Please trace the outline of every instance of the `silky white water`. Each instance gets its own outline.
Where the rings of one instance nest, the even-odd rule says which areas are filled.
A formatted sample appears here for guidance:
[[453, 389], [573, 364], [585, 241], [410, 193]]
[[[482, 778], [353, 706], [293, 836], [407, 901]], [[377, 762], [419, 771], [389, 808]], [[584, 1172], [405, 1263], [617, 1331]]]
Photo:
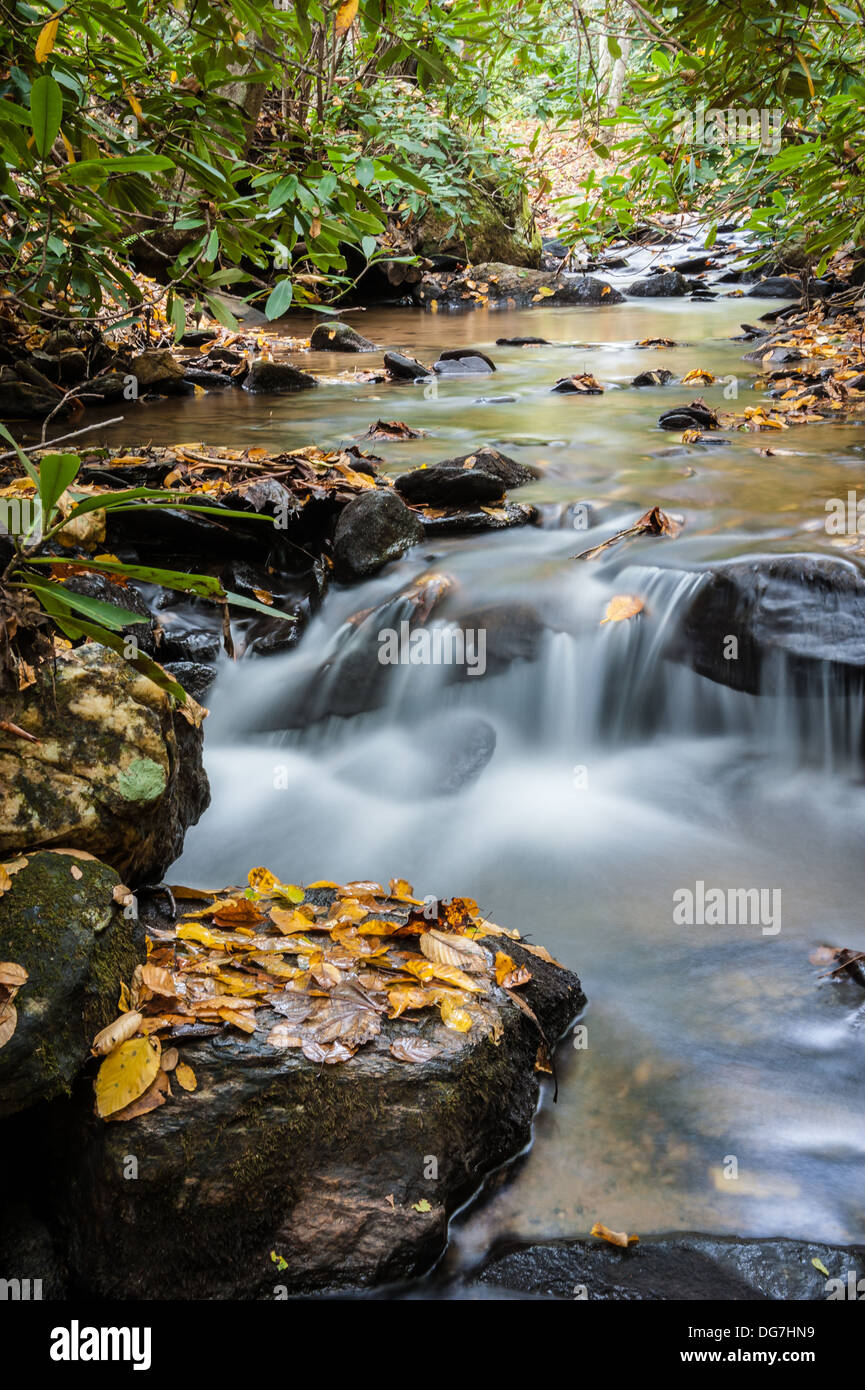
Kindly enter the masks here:
[[[499, 369], [494, 377], [442, 382], [434, 399], [412, 386], [336, 384], [294, 397], [250, 400], [236, 393], [149, 409], [153, 439], [291, 446], [345, 442], [378, 418], [401, 418], [429, 434], [408, 444], [373, 444], [391, 472], [491, 443], [543, 469], [540, 480], [512, 497], [542, 505], [546, 524], [494, 535], [427, 541], [366, 585], [332, 589], [297, 649], [283, 656], [226, 663], [211, 695], [206, 750], [213, 800], [168, 878], [214, 888], [244, 880], [251, 865], [265, 864], [288, 880], [407, 877], [420, 895], [471, 895], [489, 917], [532, 936], [579, 973], [588, 999], [586, 1048], [560, 1050], [558, 1105], [547, 1084], [531, 1151], [456, 1227], [452, 1259], [473, 1259], [498, 1235], [578, 1235], [597, 1222], [639, 1233], [682, 1230], [806, 1236], [839, 1242], [865, 1239], [864, 991], [822, 981], [808, 954], [821, 942], [863, 949], [865, 788], [854, 752], [863, 710], [828, 687], [807, 701], [741, 695], [707, 681], [663, 655], [676, 618], [700, 579], [679, 571], [713, 559], [774, 551], [827, 550], [823, 502], [853, 486], [861, 470], [862, 431], [810, 426], [770, 440], [786, 453], [765, 457], [766, 436], [733, 435], [719, 448], [684, 447], [655, 427], [660, 410], [698, 394], [693, 389], [629, 390], [630, 376], [653, 365], [738, 376], [740, 400], [725, 402], [718, 387], [701, 392], [718, 409], [748, 404], [752, 370], [728, 335], [769, 306], [741, 300], [451, 317], [380, 310], [355, 321], [369, 336], [430, 359], [437, 348], [470, 342], [490, 352]], [[304, 692], [340, 678], [339, 656], [358, 635], [348, 618], [388, 600], [429, 571], [447, 576], [452, 586], [435, 618], [491, 602], [532, 603], [549, 623], [537, 660], [450, 684], [442, 667], [390, 667], [380, 706], [350, 718], [329, 717], [304, 728], [283, 715]], [[781, 892], [781, 930], [765, 934], [760, 925], [685, 925], [674, 922], [674, 894], [697, 885]], [[495, 730], [495, 752], [477, 779], [452, 795], [437, 794], [445, 723], [480, 717]], [[590, 563], [570, 559], [657, 503], [685, 520], [676, 540], [643, 538]], [[588, 367], [608, 388], [600, 398], [550, 397], [555, 377]], [[639, 620], [598, 626], [610, 596], [637, 590], [647, 605]], [[495, 337], [523, 333], [594, 347], [495, 348]], [[575, 532], [565, 505], [583, 500], [600, 507], [597, 528]], [[634, 348], [636, 338], [671, 335], [685, 345], [661, 355]], [[339, 358], [331, 370], [358, 367], [358, 359]]]

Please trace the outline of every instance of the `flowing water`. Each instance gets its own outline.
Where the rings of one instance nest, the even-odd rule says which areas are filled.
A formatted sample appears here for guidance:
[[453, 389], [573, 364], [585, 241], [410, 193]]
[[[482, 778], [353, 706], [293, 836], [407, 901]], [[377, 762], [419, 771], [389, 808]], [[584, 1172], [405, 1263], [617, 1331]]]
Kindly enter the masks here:
[[[211, 887], [243, 880], [250, 865], [264, 863], [291, 880], [406, 877], [420, 894], [468, 894], [495, 920], [529, 934], [580, 974], [588, 999], [585, 1046], [560, 1048], [557, 1105], [547, 1083], [531, 1151], [455, 1223], [449, 1266], [476, 1259], [496, 1237], [584, 1235], [595, 1221], [642, 1234], [677, 1230], [799, 1236], [842, 1242], [865, 1239], [865, 1101], [861, 1081], [865, 1010], [856, 984], [823, 982], [808, 956], [821, 941], [863, 949], [865, 793], [848, 730], [863, 713], [827, 693], [807, 702], [736, 694], [663, 659], [664, 636], [698, 579], [670, 571], [733, 555], [828, 549], [824, 504], [857, 485], [865, 433], [846, 425], [809, 426], [776, 435], [735, 435], [718, 447], [683, 446], [655, 425], [661, 409], [701, 393], [719, 410], [749, 405], [753, 370], [729, 335], [770, 305], [726, 298], [709, 304], [662, 301], [595, 309], [449, 315], [380, 308], [352, 319], [367, 336], [430, 361], [441, 347], [473, 344], [491, 352], [497, 373], [423, 386], [359, 384], [347, 377], [298, 396], [249, 398], [239, 391], [141, 408], [133, 419], [137, 437], [285, 448], [345, 443], [377, 418], [400, 419], [429, 433], [417, 441], [368, 445], [392, 471], [470, 451], [486, 441], [543, 470], [538, 481], [511, 496], [543, 507], [543, 526], [427, 542], [364, 586], [332, 590], [297, 651], [225, 667], [212, 694], [206, 753], [213, 800], [170, 877]], [[431, 667], [397, 668], [379, 710], [281, 733], [279, 711], [315, 669], [354, 638], [348, 617], [387, 600], [430, 569], [453, 579], [448, 604], [515, 600], [558, 615], [538, 661], [452, 684]], [[756, 926], [678, 926], [673, 919], [673, 894], [702, 880], [708, 886], [781, 890], [782, 929], [769, 935]], [[439, 752], [428, 716], [437, 711], [451, 721], [478, 714], [496, 729], [496, 752], [478, 780], [453, 795], [436, 793]], [[641, 539], [599, 561], [575, 564], [569, 557], [627, 524], [654, 503], [685, 519], [677, 539]], [[712, 369], [739, 398], [723, 400], [723, 387], [627, 390], [634, 373], [655, 366]], [[636, 590], [646, 599], [646, 619], [598, 626], [609, 596]], [[591, 370], [607, 389], [597, 398], [549, 394], [558, 376]], [[536, 334], [570, 347], [497, 348], [496, 337]], [[321, 357], [314, 368], [337, 374], [369, 364], [362, 358]], [[571, 503], [596, 505], [598, 526], [575, 531]], [[646, 335], [674, 337], [682, 346], [662, 352], [634, 348]], [[131, 444], [125, 425], [111, 436]]]

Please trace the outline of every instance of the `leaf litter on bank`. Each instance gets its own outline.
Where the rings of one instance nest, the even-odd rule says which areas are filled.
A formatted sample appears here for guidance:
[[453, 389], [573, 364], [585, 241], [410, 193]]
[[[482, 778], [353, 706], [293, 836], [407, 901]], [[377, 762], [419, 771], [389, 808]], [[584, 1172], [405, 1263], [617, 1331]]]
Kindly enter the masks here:
[[[370, 880], [339, 884], [323, 879], [305, 887], [283, 883], [266, 868], [251, 869], [247, 886], [212, 891], [171, 889], [187, 909], [171, 929], [151, 928], [147, 962], [136, 967], [129, 986], [121, 991], [120, 1016], [98, 1034], [91, 1049], [102, 1061], [95, 1081], [97, 1114], [106, 1119], [131, 1120], [172, 1099], [169, 1072], [187, 1094], [197, 1089], [197, 1078], [182, 1058], [183, 1041], [220, 1032], [263, 1033], [264, 1045], [278, 1052], [297, 1048], [314, 1064], [343, 1064], [381, 1035], [384, 1022], [414, 1014], [431, 1014], [453, 1033], [467, 1034], [477, 1025], [497, 1044], [503, 1031], [496, 1003], [507, 997], [540, 1027], [531, 1008], [513, 991], [531, 980], [531, 971], [505, 953], [487, 949], [486, 940], [511, 939], [539, 958], [559, 967], [547, 951], [484, 918], [473, 898], [419, 899], [408, 881], [394, 877], [386, 887]], [[388, 1043], [392, 1056], [406, 1063], [425, 1063], [446, 1049], [442, 1043], [407, 1034]]]

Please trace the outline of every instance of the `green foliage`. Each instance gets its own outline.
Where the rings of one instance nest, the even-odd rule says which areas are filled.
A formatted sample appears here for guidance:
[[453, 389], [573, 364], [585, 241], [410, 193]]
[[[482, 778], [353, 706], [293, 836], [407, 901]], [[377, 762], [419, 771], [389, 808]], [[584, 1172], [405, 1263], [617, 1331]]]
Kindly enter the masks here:
[[[89, 638], [117, 651], [157, 684], [184, 702], [186, 692], [155, 662], [136, 648], [130, 652], [122, 631], [143, 621], [140, 613], [67, 589], [56, 576], [68, 568], [71, 573], [87, 572], [140, 581], [207, 598], [223, 605], [239, 606], [290, 622], [295, 619], [257, 601], [224, 589], [218, 578], [83, 556], [70, 559], [42, 552], [69, 524], [97, 509], [120, 514], [136, 511], [165, 508], [266, 522], [266, 517], [199, 504], [197, 493], [145, 488], [124, 489], [96, 494], [75, 491], [73, 485], [82, 465], [79, 455], [46, 453], [36, 465], [22, 451], [8, 430], [0, 423], [0, 435], [14, 445], [23, 468], [36, 485], [39, 501], [39, 524], [24, 535], [13, 537], [15, 553], [0, 580], [0, 598], [4, 587], [9, 593], [23, 592], [32, 596], [57, 629], [73, 642]], [[65, 493], [68, 505], [59, 505]], [[49, 576], [40, 567], [50, 568]]]
[[[709, 226], [734, 215], [746, 226], [796, 248], [802, 259], [824, 266], [832, 253], [845, 246], [861, 249], [865, 240], [865, 155], [860, 144], [864, 101], [862, 8], [821, 2], [806, 6], [790, 0], [753, 0], [741, 6], [715, 0], [700, 5], [651, 2], [638, 8], [644, 19], [634, 32], [634, 47], [623, 104], [615, 115], [602, 115], [602, 95], [596, 88], [588, 100], [600, 125], [618, 128], [607, 170], [586, 177], [583, 195], [564, 210], [572, 237], [596, 243], [660, 211], [698, 210]], [[714, 110], [727, 113], [722, 124], [706, 116]], [[755, 137], [762, 114], [764, 141]]]

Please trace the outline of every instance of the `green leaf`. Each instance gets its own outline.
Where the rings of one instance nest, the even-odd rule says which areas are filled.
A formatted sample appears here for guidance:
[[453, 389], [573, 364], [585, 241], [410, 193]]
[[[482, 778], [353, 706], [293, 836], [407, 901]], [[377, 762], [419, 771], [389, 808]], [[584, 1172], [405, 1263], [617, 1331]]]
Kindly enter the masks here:
[[172, 571], [156, 567], [129, 564], [119, 561], [107, 561], [84, 559], [64, 560], [53, 557], [41, 557], [33, 559], [28, 559], [28, 563], [49, 565], [55, 568], [62, 566], [86, 569], [98, 573], [115, 574], [131, 579], [162, 586], [176, 591], [193, 593], [202, 597], [224, 598], [224, 591], [219, 580], [213, 576]]
[[169, 296], [170, 302], [169, 319], [173, 326], [174, 330], [175, 341], [179, 341], [182, 337], [186, 330], [186, 314], [185, 307], [181, 299], [177, 296], [173, 294]]
[[29, 459], [23, 452], [17, 442], [12, 435], [4, 425], [0, 422], [0, 433], [8, 442], [12, 444], [25, 471], [38, 488], [40, 483], [39, 473]]
[[280, 280], [270, 294], [266, 302], [264, 311], [268, 320], [276, 319], [286, 312], [290, 306], [293, 298], [293, 285], [290, 279], [285, 278]]
[[24, 575], [21, 571], [16, 571], [17, 577], [24, 578], [48, 611], [54, 613], [71, 610], [97, 622], [114, 631], [121, 631], [124, 627], [140, 624], [147, 621], [142, 615], [89, 596], [79, 594], [41, 576]]
[[376, 238], [371, 236], [363, 236], [361, 244], [363, 253], [367, 260], [370, 260], [378, 248], [378, 244]]
[[239, 327], [238, 321], [227, 307], [217, 297], [205, 294], [204, 297], [214, 319], [229, 330], [236, 331]]
[[78, 474], [81, 464], [80, 455], [73, 453], [49, 453], [42, 456], [39, 463], [39, 488], [43, 517], [43, 524], [47, 529], [52, 523], [52, 517], [57, 501]]
[[269, 617], [279, 617], [288, 622], [296, 621], [295, 617], [255, 600], [237, 594], [230, 591], [225, 591], [225, 597], [230, 605], [243, 607], [263, 614]]
[[48, 73], [34, 81], [30, 95], [31, 126], [37, 151], [42, 159], [46, 159], [59, 133], [63, 110], [63, 101], [62, 92], [56, 80]]

